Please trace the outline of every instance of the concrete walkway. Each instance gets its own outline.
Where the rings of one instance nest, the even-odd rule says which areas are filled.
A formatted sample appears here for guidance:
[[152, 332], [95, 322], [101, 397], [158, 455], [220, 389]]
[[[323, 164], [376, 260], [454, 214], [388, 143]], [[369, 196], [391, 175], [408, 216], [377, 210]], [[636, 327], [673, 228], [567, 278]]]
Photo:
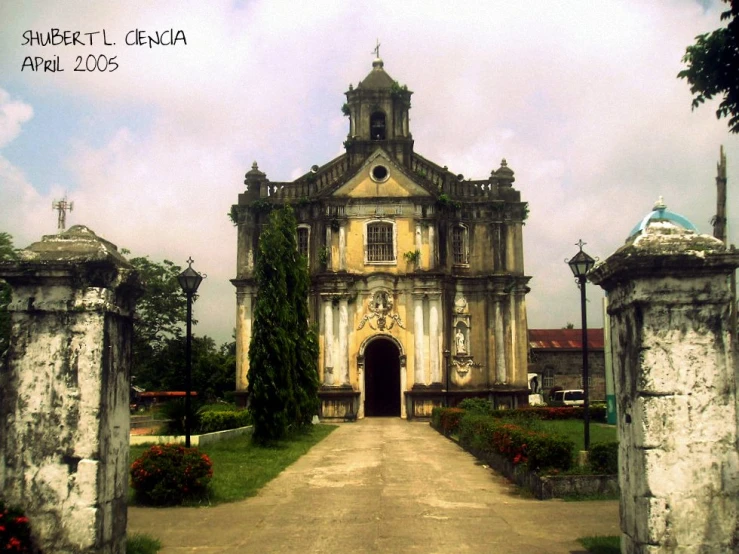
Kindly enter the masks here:
[[260, 491], [258, 496], [240, 502], [205, 508], [129, 508], [129, 533], [144, 532], [161, 540], [163, 553], [298, 553], [381, 552], [426, 553], [563, 554], [583, 551], [576, 539], [587, 535], [619, 535], [618, 501], [570, 502], [540, 501], [518, 495], [514, 486], [424, 423], [411, 423], [398, 419], [375, 418], [344, 424]]

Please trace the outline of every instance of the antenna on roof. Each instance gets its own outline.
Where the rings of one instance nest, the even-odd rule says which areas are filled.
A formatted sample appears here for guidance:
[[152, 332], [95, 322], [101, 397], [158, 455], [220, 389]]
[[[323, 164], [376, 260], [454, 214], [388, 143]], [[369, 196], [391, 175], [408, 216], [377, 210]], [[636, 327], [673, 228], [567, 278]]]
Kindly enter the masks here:
[[66, 193], [62, 200], [54, 201], [52, 204], [52, 209], [58, 211], [58, 232], [64, 231], [66, 227], [66, 211], [73, 211], [73, 202], [67, 200]]

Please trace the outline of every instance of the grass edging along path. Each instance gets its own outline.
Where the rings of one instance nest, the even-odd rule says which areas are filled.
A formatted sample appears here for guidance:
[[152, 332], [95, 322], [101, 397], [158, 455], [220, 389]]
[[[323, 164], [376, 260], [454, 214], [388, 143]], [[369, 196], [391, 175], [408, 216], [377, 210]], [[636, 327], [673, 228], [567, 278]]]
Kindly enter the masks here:
[[[258, 490], [327, 436], [337, 427], [333, 425], [320, 424], [313, 425], [307, 433], [297, 435], [268, 447], [253, 444], [250, 435], [238, 437], [207, 445], [199, 449], [209, 456], [213, 464], [213, 477], [211, 481], [208, 499], [200, 504], [216, 504], [240, 500], [255, 495]], [[144, 445], [135, 445], [129, 450], [131, 463], [149, 447]], [[129, 505], [133, 505], [133, 495], [131, 495]]]
[[584, 537], [577, 540], [587, 549], [590, 554], [620, 554], [620, 536], [594, 536], [590, 537]]

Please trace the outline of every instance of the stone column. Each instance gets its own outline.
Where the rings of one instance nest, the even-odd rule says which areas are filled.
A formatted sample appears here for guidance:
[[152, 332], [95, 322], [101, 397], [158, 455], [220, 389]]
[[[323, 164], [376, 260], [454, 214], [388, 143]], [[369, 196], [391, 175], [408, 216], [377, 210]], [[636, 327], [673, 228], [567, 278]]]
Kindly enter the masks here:
[[333, 355], [334, 341], [333, 324], [334, 322], [332, 298], [326, 298], [323, 303], [324, 305], [324, 384], [328, 386], [334, 385], [334, 359]]
[[430, 369], [431, 383], [441, 383], [441, 374], [439, 354], [440, 354], [440, 349], [439, 314], [441, 310], [441, 304], [440, 295], [435, 295], [430, 297], [429, 306], [429, 349]]
[[[415, 249], [420, 253], [422, 250], [422, 228], [420, 223], [416, 223], [415, 228]], [[418, 263], [416, 265], [416, 269], [422, 269], [422, 261], [419, 257]]]
[[78, 225], [61, 234], [48, 236], [21, 252], [20, 261], [0, 263], [0, 276], [12, 286], [12, 336], [5, 371], [0, 372], [0, 489], [7, 504], [19, 506], [26, 513], [39, 547], [45, 552], [124, 554], [128, 497], [130, 372], [134, 304], [140, 290], [136, 273], [113, 244], [98, 237], [90, 229]]
[[424, 374], [425, 364], [424, 347], [425, 343], [424, 338], [423, 299], [422, 295], [414, 295], [414, 348], [415, 352], [414, 359], [414, 385], [423, 385], [425, 382]]
[[503, 311], [501, 307], [502, 297], [494, 297], [494, 310], [495, 346], [495, 381], [497, 385], [506, 382], [507, 371], [506, 362], [505, 341], [504, 330]]
[[437, 251], [435, 242], [435, 238], [434, 225], [430, 224], [428, 228], [429, 257], [429, 263], [428, 268], [432, 269], [436, 268], [437, 264], [436, 255], [437, 257]]
[[248, 354], [252, 332], [253, 308], [253, 294], [243, 290], [237, 290], [236, 341], [236, 391], [246, 392], [248, 384], [249, 359]]
[[589, 279], [608, 291], [613, 347], [613, 360], [618, 408], [620, 505], [623, 553], [662, 553], [737, 552], [739, 501], [739, 456], [737, 452], [737, 368], [734, 341], [729, 323], [729, 310], [732, 300], [728, 278], [739, 264], [739, 253], [724, 250], [723, 244], [713, 237], [696, 234], [666, 221], [654, 221], [590, 273]]
[[348, 346], [348, 301], [346, 297], [340, 297], [339, 305], [339, 372], [341, 383], [345, 385], [349, 384]]
[[342, 222], [339, 229], [339, 270], [346, 270], [346, 223]]

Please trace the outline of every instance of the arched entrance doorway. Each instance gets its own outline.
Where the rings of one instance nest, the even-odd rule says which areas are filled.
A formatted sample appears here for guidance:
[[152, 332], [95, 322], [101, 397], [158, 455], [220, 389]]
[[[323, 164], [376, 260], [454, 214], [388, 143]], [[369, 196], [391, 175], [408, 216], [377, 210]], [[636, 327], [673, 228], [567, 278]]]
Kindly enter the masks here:
[[365, 396], [364, 415], [368, 417], [379, 416], [399, 417], [401, 413], [401, 388], [400, 365], [400, 352], [398, 347], [392, 340], [381, 338], [374, 340], [367, 345], [365, 352]]

